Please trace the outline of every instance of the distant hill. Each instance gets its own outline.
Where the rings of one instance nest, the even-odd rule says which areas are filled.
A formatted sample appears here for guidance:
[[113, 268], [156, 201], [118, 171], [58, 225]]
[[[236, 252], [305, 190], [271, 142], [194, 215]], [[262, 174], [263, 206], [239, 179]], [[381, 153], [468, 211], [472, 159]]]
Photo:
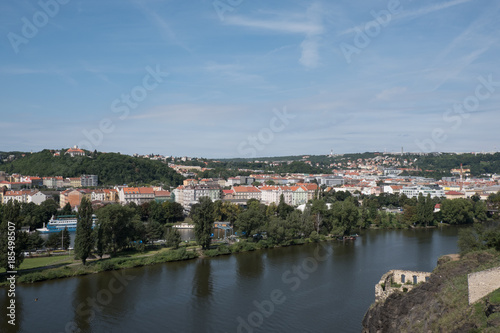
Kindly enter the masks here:
[[[53, 151], [48, 150], [44, 150], [36, 153], [25, 153], [24, 158], [20, 154], [16, 154], [16, 159], [12, 161], [8, 161], [4, 162], [0, 160], [0, 171], [5, 171], [10, 174], [17, 173], [27, 175], [43, 177], [52, 176], [75, 177], [85, 174], [94, 174], [99, 176], [99, 184], [108, 185], [126, 184], [130, 185], [135, 184], [139, 184], [162, 183], [169, 186], [177, 186], [182, 183], [184, 178], [163, 162], [133, 157], [116, 153], [112, 153], [86, 152], [89, 157], [71, 157], [62, 153], [60, 156], [54, 156]], [[3, 156], [8, 156], [12, 153], [2, 153]]]
[[[480, 154], [466, 153], [462, 154], [450, 153], [433, 153], [425, 155], [407, 153], [403, 155], [388, 155], [400, 161], [406, 160], [417, 163], [415, 165], [423, 172], [414, 172], [410, 175], [424, 176], [433, 177], [439, 179], [444, 176], [450, 176], [450, 170], [459, 168], [462, 163], [463, 167], [470, 169], [473, 176], [479, 176], [485, 174], [500, 173], [500, 153], [490, 154]], [[319, 167], [325, 171], [332, 169], [328, 166], [332, 163], [349, 160], [354, 161], [358, 159], [370, 159], [378, 156], [385, 157], [384, 153], [366, 152], [364, 153], [357, 153], [338, 155], [331, 157], [327, 155], [306, 155], [274, 157], [224, 159], [220, 159], [220, 166], [233, 166], [268, 169], [268, 165], [261, 161], [310, 161], [314, 165], [319, 164]], [[279, 169], [278, 172], [294, 172], [293, 170]], [[309, 172], [309, 170], [301, 170], [305, 168], [300, 168], [298, 172]], [[259, 163], [251, 163], [254, 161], [260, 161]]]

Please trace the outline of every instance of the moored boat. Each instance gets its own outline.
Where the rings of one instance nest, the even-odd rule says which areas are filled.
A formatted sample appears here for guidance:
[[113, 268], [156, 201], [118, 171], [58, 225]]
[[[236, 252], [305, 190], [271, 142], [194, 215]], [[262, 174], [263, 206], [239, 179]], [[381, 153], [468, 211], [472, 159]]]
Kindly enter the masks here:
[[[39, 233], [49, 233], [60, 232], [66, 228], [70, 231], [76, 231], [77, 223], [77, 215], [64, 215], [56, 217], [52, 216], [46, 227], [44, 223], [44, 227], [36, 229]], [[95, 213], [92, 217], [93, 217], [93, 221], [92, 228], [94, 227], [97, 220]]]

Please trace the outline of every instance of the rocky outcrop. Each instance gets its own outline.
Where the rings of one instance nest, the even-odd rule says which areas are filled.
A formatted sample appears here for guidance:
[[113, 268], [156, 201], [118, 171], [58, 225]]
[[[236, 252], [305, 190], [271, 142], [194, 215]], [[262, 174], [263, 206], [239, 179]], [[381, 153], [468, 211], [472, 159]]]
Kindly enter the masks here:
[[444, 258], [440, 259], [438, 267], [434, 270], [427, 283], [419, 284], [406, 293], [400, 292], [391, 293], [384, 301], [376, 302], [366, 313], [362, 324], [364, 333], [419, 332], [466, 332], [483, 327], [485, 320], [492, 333], [498, 328], [498, 304], [490, 304], [482, 306], [469, 306], [468, 301], [467, 275], [480, 269], [500, 266], [500, 254], [490, 251], [470, 254], [458, 261], [449, 260]]

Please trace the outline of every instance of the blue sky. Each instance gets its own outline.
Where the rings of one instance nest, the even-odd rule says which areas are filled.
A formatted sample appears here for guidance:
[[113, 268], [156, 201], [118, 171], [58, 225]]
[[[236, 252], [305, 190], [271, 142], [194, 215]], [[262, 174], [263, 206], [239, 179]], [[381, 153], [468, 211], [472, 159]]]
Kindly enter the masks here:
[[436, 151], [492, 151], [499, 148], [500, 98], [500, 3], [494, 0], [388, 1], [292, 1], [226, 0], [170, 1], [108, 0], [104, 1], [50, 0], [35, 1], [8, 0], [0, 2], [0, 77], [1, 91], [0, 150], [38, 151], [45, 148], [62, 148], [78, 144], [84, 148], [133, 154], [159, 153], [164, 155], [206, 157], [241, 157], [317, 154], [374, 151]]

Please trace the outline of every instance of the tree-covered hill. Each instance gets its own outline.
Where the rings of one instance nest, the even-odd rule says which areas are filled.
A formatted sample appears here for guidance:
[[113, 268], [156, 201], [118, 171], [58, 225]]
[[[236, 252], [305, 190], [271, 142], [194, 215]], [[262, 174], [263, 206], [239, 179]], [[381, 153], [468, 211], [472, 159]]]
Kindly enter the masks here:
[[11, 162], [0, 162], [0, 170], [9, 173], [19, 173], [25, 175], [38, 176], [42, 177], [49, 176], [78, 177], [82, 174], [93, 174], [98, 175], [100, 184], [108, 185], [123, 184], [142, 184], [161, 183], [172, 186], [176, 186], [182, 183], [183, 177], [170, 168], [164, 162], [145, 159], [137, 158], [117, 153], [102, 153], [96, 152], [92, 153], [88, 152], [86, 157], [70, 157], [69, 155], [53, 156], [53, 152], [49, 150], [44, 150], [40, 152], [31, 154], [27, 153], [24, 157], [20, 157]]

